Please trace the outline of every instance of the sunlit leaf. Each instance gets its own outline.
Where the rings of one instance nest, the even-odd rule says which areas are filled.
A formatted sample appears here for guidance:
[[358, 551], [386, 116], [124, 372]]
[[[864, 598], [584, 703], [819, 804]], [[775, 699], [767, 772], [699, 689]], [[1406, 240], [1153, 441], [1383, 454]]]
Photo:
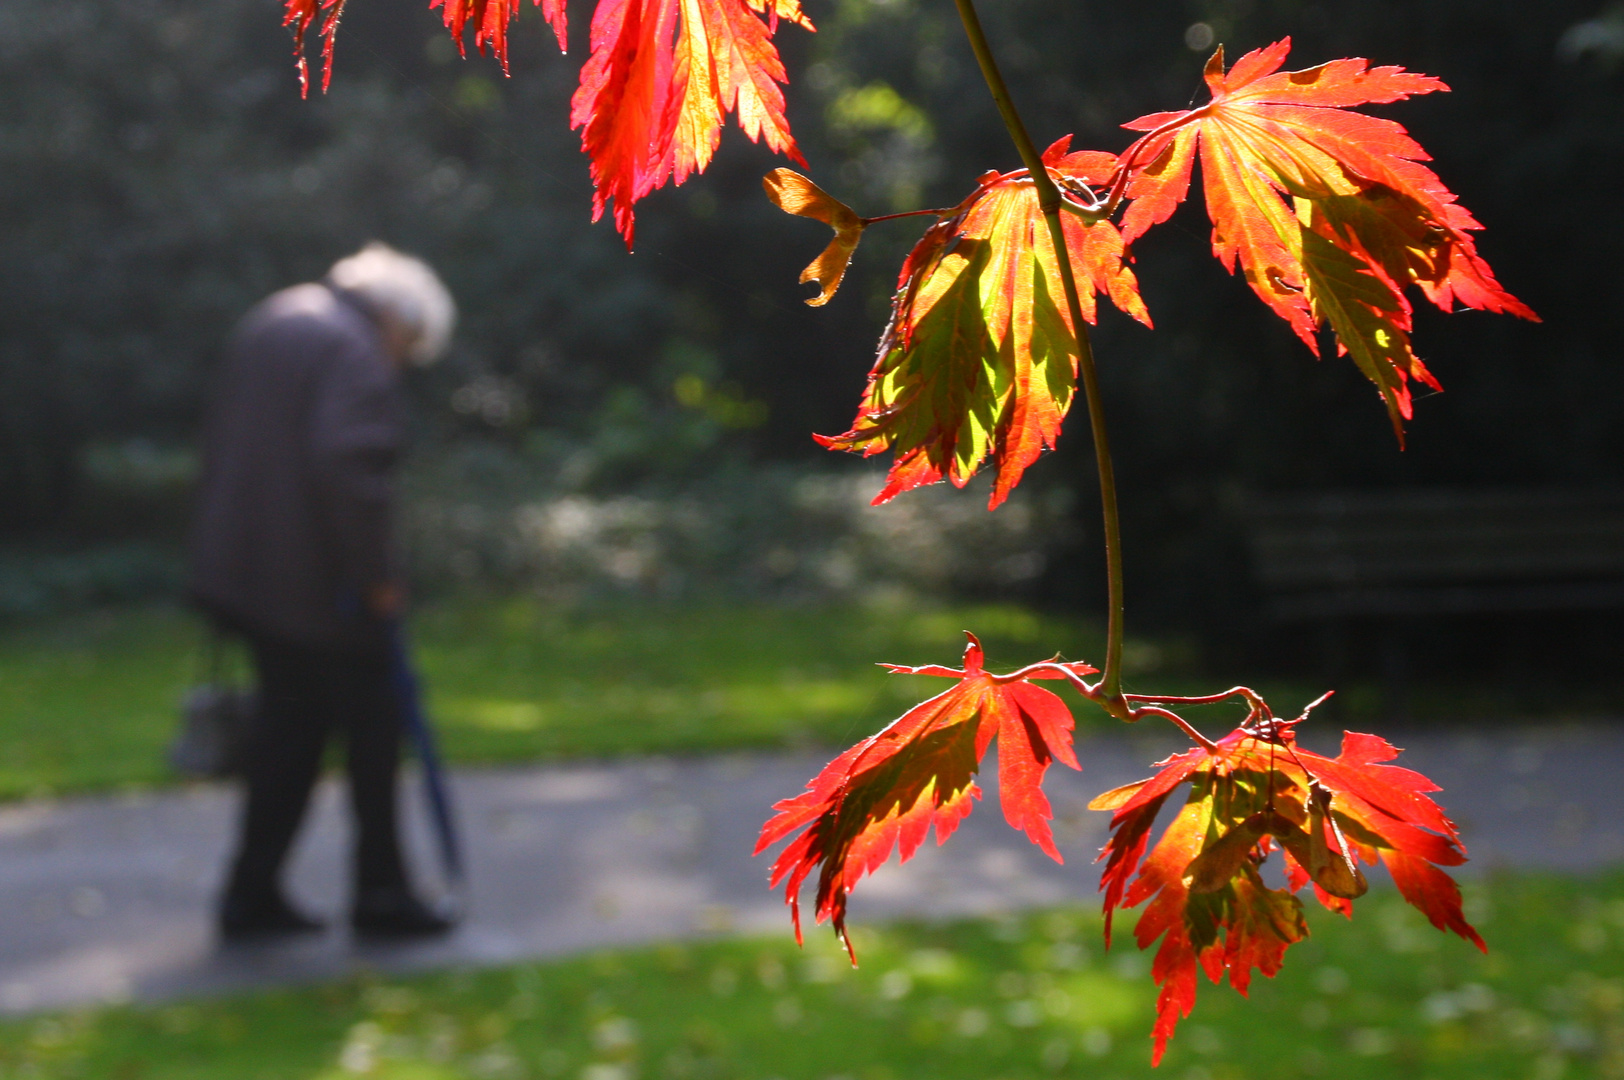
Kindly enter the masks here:
[[[461, 51], [464, 46], [465, 27], [473, 25], [475, 46], [480, 52], [488, 52], [499, 59], [506, 74], [509, 68], [507, 43], [509, 23], [518, 15], [521, 0], [430, 0], [430, 7], [441, 7], [444, 24]], [[561, 51], [567, 51], [567, 21], [565, 0], [532, 0], [542, 10], [543, 16], [553, 30]]]
[[[1253, 969], [1272, 977], [1280, 967], [1287, 948], [1308, 934], [1296, 893], [1310, 883], [1324, 906], [1347, 915], [1368, 886], [1358, 863], [1385, 863], [1404, 897], [1437, 925], [1484, 947], [1481, 938], [1463, 917], [1459, 887], [1437, 867], [1466, 861], [1456, 828], [1427, 795], [1438, 788], [1419, 773], [1385, 764], [1400, 752], [1374, 736], [1346, 733], [1341, 755], [1330, 759], [1297, 747], [1291, 724], [1265, 718], [1233, 732], [1209, 749], [1200, 747], [1168, 759], [1155, 777], [1105, 793], [1090, 806], [1114, 811], [1109, 842], [1102, 852], [1107, 941], [1115, 908], [1147, 904], [1133, 932], [1141, 949], [1160, 941], [1151, 972], [1160, 989], [1152, 1061], [1159, 1062], [1179, 1021], [1194, 1009], [1198, 969], [1246, 994]], [[1185, 805], [1146, 855], [1155, 816], [1173, 791], [1188, 783]], [[1268, 889], [1258, 871], [1272, 852], [1280, 852], [1287, 869], [1286, 889]]]
[[784, 114], [783, 84], [788, 79], [771, 37], [780, 18], [812, 29], [797, 0], [600, 0], [591, 25], [591, 53], [572, 101], [571, 128], [582, 128], [582, 147], [590, 157], [594, 186], [593, 221], [613, 202], [615, 224], [630, 247], [634, 233], [634, 204], [670, 179], [679, 184], [706, 167], [718, 145], [725, 116], [736, 111], [740, 128], [749, 137], [805, 166]]
[[[781, 19], [813, 30], [797, 0], [599, 0], [590, 29], [590, 53], [571, 103], [571, 128], [582, 128], [582, 147], [591, 159], [594, 222], [612, 201], [615, 223], [630, 248], [634, 237], [634, 203], [672, 179], [678, 185], [707, 166], [717, 148], [726, 116], [736, 114], [741, 131], [805, 166], [789, 128], [781, 86], [788, 78], [771, 39]], [[508, 71], [508, 32], [521, 0], [431, 0], [461, 51], [467, 27], [473, 26], [475, 47], [496, 56]], [[335, 34], [347, 0], [284, 0], [284, 25], [293, 31], [301, 89], [309, 83], [303, 45], [310, 26], [322, 12], [323, 91], [330, 85]], [[566, 0], [536, 0], [563, 50], [567, 47]]]
[[[520, 0], [430, 0], [430, 8], [441, 8], [444, 22], [460, 51], [464, 50], [465, 27], [473, 25], [476, 49], [498, 57], [505, 73], [508, 69], [508, 26], [519, 12]], [[296, 64], [302, 95], [308, 91], [308, 70], [304, 52], [307, 32], [318, 16], [324, 12], [320, 33], [323, 45], [322, 91], [326, 92], [331, 82], [336, 34], [347, 0], [284, 0], [284, 26], [290, 29], [294, 35]], [[567, 50], [566, 0], [533, 0], [553, 30], [561, 50]]]
[[293, 33], [296, 67], [302, 97], [308, 94], [309, 79], [305, 48], [307, 33], [319, 15], [325, 11], [320, 30], [323, 59], [322, 89], [325, 93], [330, 84], [333, 66], [336, 31], [344, 10], [345, 0], [285, 0], [283, 23]]
[[[1007, 821], [1058, 862], [1062, 860], [1047, 824], [1054, 814], [1040, 786], [1051, 760], [1079, 769], [1071, 744], [1072, 716], [1060, 698], [1022, 678], [1003, 679], [984, 670], [982, 647], [969, 633], [963, 668], [886, 666], [895, 673], [939, 676], [960, 680], [954, 687], [908, 711], [885, 729], [844, 752], [821, 771], [801, 795], [776, 803], [777, 814], [763, 826], [755, 853], [798, 832], [773, 863], [770, 885], [784, 884], [798, 940], [801, 936], [799, 891], [812, 870], [819, 869], [815, 912], [818, 923], [829, 919], [850, 950], [845, 928], [846, 898], [861, 878], [877, 869], [899, 848], [902, 862], [912, 857], [933, 825], [938, 844], [945, 842], [981, 794], [973, 780], [983, 756], [996, 737], [999, 750], [1000, 801]], [[1080, 676], [1095, 671], [1084, 663], [1065, 665]], [[1028, 677], [1062, 678], [1051, 669]]]
[[[1075, 389], [1079, 345], [1069, 315], [1054, 245], [1027, 174], [1023, 171], [985, 174], [975, 192], [929, 229], [905, 261], [892, 311], [857, 417], [848, 433], [817, 437], [824, 446], [870, 455], [891, 452], [895, 461], [876, 504], [909, 489], [945, 479], [963, 487], [990, 456], [998, 470], [989, 506], [1003, 503], [1031, 462], [1056, 444]], [[1089, 224], [1071, 214], [1060, 215], [1084, 319], [1095, 320], [1095, 293], [1107, 294], [1119, 308], [1149, 326], [1134, 275], [1124, 262], [1122, 236], [1108, 220]], [[1054, 176], [1099, 184], [1109, 179], [1117, 159], [1104, 153], [1067, 154], [1068, 138], [1053, 145], [1044, 157]]]
[[1329, 324], [1339, 345], [1381, 392], [1400, 440], [1411, 410], [1410, 379], [1442, 389], [1410, 347], [1411, 306], [1403, 291], [1412, 284], [1446, 312], [1456, 304], [1535, 319], [1534, 313], [1500, 286], [1475, 248], [1470, 232], [1482, 228], [1422, 162], [1429, 157], [1398, 123], [1346, 110], [1353, 105], [1390, 102], [1447, 88], [1440, 80], [1394, 67], [1371, 67], [1364, 59], [1343, 59], [1302, 71], [1280, 72], [1291, 43], [1288, 38], [1242, 57], [1226, 74], [1221, 47], [1207, 65], [1205, 79], [1213, 99], [1195, 110], [1148, 115], [1125, 126], [1147, 132], [1123, 157], [1132, 161], [1122, 233], [1129, 244], [1170, 215], [1186, 194], [1198, 149], [1215, 254], [1232, 273], [1238, 265], [1247, 283], [1318, 354], [1317, 328]]

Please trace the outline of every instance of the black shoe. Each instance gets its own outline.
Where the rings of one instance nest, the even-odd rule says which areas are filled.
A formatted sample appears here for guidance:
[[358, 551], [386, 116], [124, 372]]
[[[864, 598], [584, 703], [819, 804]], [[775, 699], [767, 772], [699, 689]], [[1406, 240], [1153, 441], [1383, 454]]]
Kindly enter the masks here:
[[222, 902], [218, 914], [218, 928], [222, 939], [234, 942], [269, 939], [283, 936], [321, 931], [326, 928], [323, 923], [302, 914], [289, 905], [279, 894], [251, 898], [227, 896]]
[[435, 936], [447, 933], [455, 927], [455, 921], [440, 914], [418, 899], [403, 886], [366, 890], [357, 897], [351, 916], [351, 923], [357, 934], [365, 937], [398, 939]]

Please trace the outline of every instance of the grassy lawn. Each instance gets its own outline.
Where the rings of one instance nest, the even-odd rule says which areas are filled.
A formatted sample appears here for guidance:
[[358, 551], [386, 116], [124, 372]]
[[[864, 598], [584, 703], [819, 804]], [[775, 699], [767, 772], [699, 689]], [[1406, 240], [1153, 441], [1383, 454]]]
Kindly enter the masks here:
[[1601, 879], [1507, 878], [1469, 888], [1469, 910], [1492, 946], [1489, 957], [1433, 930], [1389, 891], [1371, 895], [1351, 924], [1314, 909], [1312, 939], [1293, 949], [1279, 978], [1255, 982], [1251, 1001], [1207, 984], [1159, 1071], [1147, 1065], [1153, 993], [1144, 956], [1125, 946], [1103, 953], [1094, 909], [1057, 909], [1000, 921], [859, 928], [856, 938], [863, 967], [851, 972], [825, 930], [799, 952], [787, 935], [606, 953], [562, 962], [398, 980], [372, 978], [211, 1002], [95, 1011], [0, 1024], [0, 1075], [170, 1080], [333, 1080], [356, 1075], [391, 1080], [536, 1078], [540, 1080], [1009, 1080], [1050, 1077], [1225, 1080], [1328, 1077], [1337, 1080], [1552, 1080], [1624, 1077], [1624, 876]]
[[[468, 600], [429, 608], [414, 620], [416, 651], [446, 751], [457, 762], [498, 762], [848, 742], [871, 732], [910, 704], [942, 689], [941, 680], [885, 675], [874, 662], [957, 662], [963, 627], [975, 627], [987, 641], [991, 659], [1015, 666], [1061, 649], [1072, 657], [1098, 654], [1097, 636], [1082, 622], [1045, 617], [1014, 606], [938, 609], [899, 606], [794, 609], [765, 606], [634, 606], [570, 612], [523, 600]], [[113, 610], [6, 627], [0, 639], [0, 797], [169, 782], [163, 752], [177, 725], [176, 703], [185, 687], [199, 677], [203, 633], [195, 618], [172, 608]]]
[[1097, 636], [1081, 623], [1050, 618], [1013, 606], [924, 610], [914, 607], [791, 608], [764, 606], [639, 607], [569, 613], [525, 601], [446, 605], [426, 612], [416, 623], [418, 654], [430, 689], [432, 713], [444, 730], [448, 752], [461, 759], [482, 761], [847, 743], [870, 733], [910, 705], [946, 687], [940, 679], [887, 675], [875, 662], [958, 662], [966, 626], [979, 629], [994, 657], [1016, 665], [1059, 648], [1074, 656], [1098, 651]]
[[[631, 604], [567, 610], [520, 598], [467, 597], [427, 607], [412, 620], [415, 651], [447, 755], [461, 763], [494, 763], [636, 754], [849, 744], [946, 686], [940, 679], [887, 675], [875, 662], [957, 664], [966, 627], [983, 637], [993, 669], [1008, 669], [1060, 652], [1068, 658], [1099, 658], [1103, 636], [1087, 620], [1047, 615], [1014, 605], [934, 606], [901, 603], [797, 608], [755, 604]], [[163, 752], [177, 725], [177, 703], [185, 687], [199, 679], [204, 635], [197, 618], [172, 607], [112, 609], [0, 627], [0, 798], [173, 782]], [[1550, 711], [1552, 695], [1530, 706], [1497, 683], [1418, 683], [1413, 702], [1417, 718], [1482, 720]], [[1128, 689], [1203, 694], [1236, 681], [1199, 676], [1177, 646], [1129, 640], [1125, 684]], [[1368, 683], [1341, 688], [1323, 722], [1369, 729], [1383, 724], [1380, 693]], [[1316, 682], [1254, 683], [1284, 713], [1326, 689]], [[1235, 716], [1232, 706], [1190, 712], [1203, 727], [1222, 733]], [[1080, 725], [1109, 726], [1093, 707], [1074, 708]]]

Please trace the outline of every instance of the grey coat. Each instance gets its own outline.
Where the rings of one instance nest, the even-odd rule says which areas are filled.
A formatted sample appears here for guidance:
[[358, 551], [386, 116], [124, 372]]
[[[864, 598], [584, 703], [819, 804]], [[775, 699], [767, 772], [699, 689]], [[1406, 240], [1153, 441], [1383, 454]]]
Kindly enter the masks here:
[[280, 291], [254, 308], [240, 324], [214, 388], [205, 435], [204, 468], [190, 540], [191, 591], [195, 601], [231, 627], [323, 648], [364, 651], [382, 647], [381, 629], [361, 608], [368, 589], [397, 579], [398, 564], [393, 541], [394, 473], [404, 437], [404, 409], [397, 366], [387, 356], [377, 326], [354, 299], [321, 284], [305, 284]]

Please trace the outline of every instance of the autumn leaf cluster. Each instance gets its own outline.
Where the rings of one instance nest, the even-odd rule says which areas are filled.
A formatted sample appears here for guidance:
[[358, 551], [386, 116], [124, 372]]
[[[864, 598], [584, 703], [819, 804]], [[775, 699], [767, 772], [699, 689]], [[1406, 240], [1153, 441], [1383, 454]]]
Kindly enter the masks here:
[[[905, 260], [865, 392], [850, 431], [819, 440], [831, 448], [894, 458], [877, 502], [943, 479], [962, 487], [990, 461], [995, 509], [1044, 450], [1055, 446], [1083, 369], [1093, 370], [1084, 323], [1096, 320], [1098, 295], [1149, 327], [1132, 266], [1132, 244], [1184, 202], [1199, 157], [1213, 250], [1317, 356], [1324, 335], [1376, 386], [1402, 445], [1414, 382], [1441, 388], [1411, 347], [1412, 288], [1446, 312], [1458, 306], [1536, 317], [1498, 283], [1474, 245], [1478, 224], [1426, 165], [1427, 155], [1397, 123], [1352, 109], [1446, 89], [1438, 79], [1354, 58], [1283, 72], [1289, 41], [1250, 52], [1226, 70], [1221, 47], [1204, 70], [1210, 101], [1196, 108], [1141, 117], [1124, 126], [1142, 134], [1119, 154], [1072, 149], [1069, 138], [1023, 153], [1031, 169], [984, 173], [961, 203], [939, 211]], [[993, 676], [973, 638], [963, 669], [897, 669], [957, 678], [961, 682], [834, 760], [800, 795], [777, 804], [757, 850], [788, 838], [771, 871], [799, 922], [799, 888], [817, 870], [816, 916], [843, 934], [848, 893], [892, 853], [911, 858], [932, 825], [943, 843], [980, 794], [972, 779], [995, 735], [1005, 816], [1058, 860], [1039, 783], [1052, 759], [1074, 766], [1070, 716], [1060, 699], [1029, 681], [1057, 677], [1122, 720], [1159, 716], [1181, 726], [1197, 743], [1148, 779], [1098, 797], [1092, 807], [1113, 813], [1102, 881], [1108, 930], [1118, 908], [1144, 907], [1133, 932], [1140, 948], [1156, 948], [1152, 974], [1159, 988], [1153, 1060], [1194, 1006], [1199, 972], [1246, 994], [1254, 971], [1275, 975], [1289, 947], [1308, 933], [1299, 892], [1345, 915], [1368, 887], [1363, 867], [1384, 864], [1402, 894], [1437, 926], [1484, 945], [1462, 914], [1459, 889], [1443, 869], [1466, 860], [1457, 829], [1428, 796], [1437, 786], [1392, 762], [1399, 752], [1378, 737], [1348, 733], [1335, 759], [1297, 746], [1294, 721], [1280, 722], [1257, 694], [1242, 688], [1201, 700], [1135, 696], [1084, 678], [1092, 668], [1053, 661]], [[767, 195], [785, 211], [825, 222], [836, 236], [802, 275], [827, 303], [871, 220], [862, 217], [801, 175], [782, 168], [765, 179]], [[1244, 723], [1217, 742], [1199, 735], [1171, 706], [1229, 699], [1248, 705]], [[1152, 845], [1157, 816], [1181, 790], [1184, 802]], [[1262, 868], [1272, 858], [1284, 868], [1284, 884], [1269, 885]]]
[[[1328, 758], [1296, 745], [1295, 728], [1309, 713], [1281, 722], [1253, 692], [1238, 688], [1230, 694], [1250, 706], [1244, 721], [1233, 733], [1164, 760], [1152, 777], [1101, 794], [1089, 808], [1112, 813], [1110, 840], [1100, 854], [1108, 946], [1115, 911], [1145, 905], [1133, 931], [1140, 949], [1156, 948], [1151, 974], [1159, 987], [1152, 1062], [1159, 1061], [1178, 1024], [1194, 1007], [1199, 972], [1246, 994], [1254, 970], [1273, 977], [1288, 947], [1309, 934], [1298, 893], [1307, 887], [1326, 908], [1348, 916], [1368, 887], [1363, 867], [1384, 864], [1402, 895], [1435, 925], [1485, 947], [1463, 915], [1459, 887], [1440, 867], [1460, 865], [1467, 856], [1456, 827], [1429, 796], [1438, 787], [1417, 772], [1389, 764], [1400, 752], [1379, 737], [1346, 732], [1339, 756]], [[782, 886], [800, 940], [799, 896], [804, 882], [817, 871], [815, 919], [830, 922], [851, 950], [845, 927], [848, 895], [896, 851], [904, 862], [914, 856], [933, 826], [938, 844], [945, 843], [982, 794], [973, 779], [988, 748], [997, 741], [1000, 802], [1007, 821], [1058, 862], [1063, 861], [1048, 824], [1053, 813], [1040, 785], [1052, 761], [1081, 768], [1072, 746], [1073, 718], [1061, 698], [1030, 680], [1062, 679], [1093, 698], [1089, 664], [1048, 661], [1002, 676], [986, 671], [981, 645], [970, 635], [963, 668], [886, 666], [893, 672], [956, 678], [956, 684], [835, 758], [796, 796], [778, 802], [759, 836], [757, 854], [788, 838], [771, 868], [771, 886]], [[1182, 791], [1183, 803], [1152, 846], [1159, 813]], [[1268, 886], [1262, 868], [1273, 857], [1283, 865], [1284, 885]], [[1136, 698], [1146, 715], [1166, 715], [1157, 698]]]
[[[1299, 71], [1281, 71], [1291, 43], [1286, 39], [1247, 54], [1226, 72], [1222, 47], [1205, 67], [1210, 101], [1196, 109], [1143, 116], [1123, 126], [1144, 133], [1121, 154], [1072, 150], [1064, 137], [1043, 154], [1043, 165], [1062, 193], [1065, 242], [1084, 320], [1093, 322], [1096, 293], [1148, 327], [1151, 322], [1130, 267], [1132, 243], [1170, 217], [1187, 195], [1198, 155], [1214, 251], [1318, 356], [1322, 330], [1378, 389], [1401, 443], [1412, 408], [1410, 381], [1442, 389], [1412, 348], [1410, 286], [1446, 312], [1460, 306], [1535, 318], [1535, 314], [1498, 284], [1471, 237], [1481, 227], [1425, 164], [1428, 155], [1396, 122], [1352, 111], [1351, 106], [1395, 101], [1448, 88], [1436, 78], [1350, 58]], [[1054, 447], [1074, 392], [1080, 343], [1063, 298], [1057, 256], [1042, 221], [1035, 186], [1026, 170], [982, 175], [975, 190], [931, 225], [903, 264], [891, 314], [852, 429], [820, 440], [825, 446], [870, 455], [890, 452], [895, 460], [876, 504], [919, 485], [946, 480], [963, 487], [989, 458], [997, 471], [989, 506], [1001, 504], [1042, 450]], [[828, 264], [855, 249], [863, 220], [826, 195], [791, 206], [779, 197], [788, 169], [768, 180], [768, 194], [789, 212], [838, 221], [836, 241], [802, 279], [819, 281], [824, 303], [843, 269]]]
[[[1297, 892], [1308, 886], [1324, 907], [1351, 917], [1353, 902], [1369, 888], [1360, 864], [1384, 863], [1402, 895], [1440, 929], [1449, 929], [1484, 949], [1484, 942], [1463, 917], [1459, 887], [1438, 867], [1460, 865], [1466, 857], [1457, 829], [1427, 794], [1440, 789], [1417, 772], [1388, 764], [1400, 752], [1376, 736], [1345, 732], [1339, 757], [1327, 758], [1296, 746], [1293, 721], [1283, 724], [1256, 707], [1246, 723], [1218, 742], [1165, 760], [1156, 776], [1097, 796], [1090, 809], [1112, 811], [1110, 840], [1102, 853], [1107, 943], [1115, 909], [1147, 904], [1133, 931], [1140, 949], [1149, 949], [1160, 938], [1151, 973], [1160, 987], [1153, 1059], [1158, 1062], [1178, 1023], [1195, 1005], [1198, 969], [1246, 994], [1254, 968], [1271, 977], [1279, 970], [1287, 948], [1308, 934]], [[1177, 790], [1188, 785], [1185, 802], [1147, 856], [1149, 838], [1158, 814]], [[1285, 887], [1268, 888], [1260, 868], [1276, 852], [1285, 869]]]
[[[1412, 411], [1410, 382], [1442, 389], [1412, 347], [1411, 285], [1446, 312], [1457, 305], [1535, 318], [1533, 312], [1500, 286], [1472, 241], [1479, 224], [1424, 163], [1428, 156], [1398, 123], [1351, 109], [1448, 89], [1436, 78], [1353, 58], [1282, 72], [1290, 40], [1248, 53], [1226, 72], [1221, 46], [1205, 68], [1208, 103], [1186, 111], [1149, 114], [1123, 126], [1144, 133], [1121, 154], [1069, 150], [1069, 136], [1051, 146], [1042, 164], [1067, 197], [1062, 254], [1047, 229], [1028, 171], [988, 171], [961, 203], [941, 213], [903, 263], [889, 321], [852, 428], [819, 440], [830, 448], [895, 458], [878, 503], [914, 487], [945, 479], [962, 486], [990, 459], [997, 470], [990, 505], [1001, 503], [1040, 454], [1055, 445], [1073, 396], [1080, 344], [1063, 278], [1076, 279], [1079, 316], [1093, 322], [1096, 293], [1147, 326], [1151, 323], [1131, 268], [1131, 245], [1185, 200], [1199, 155], [1214, 252], [1318, 355], [1323, 328], [1379, 391], [1400, 439]], [[708, 166], [730, 114], [747, 136], [805, 166], [785, 115], [784, 67], [772, 39], [782, 21], [813, 29], [798, 0], [599, 0], [569, 117], [591, 162], [594, 221], [609, 210], [629, 246], [634, 238], [636, 203], [670, 181], [679, 184]], [[767, 179], [768, 194], [785, 210], [829, 223], [836, 239], [801, 277], [821, 287], [812, 304], [829, 301], [868, 222], [803, 177], [781, 169]], [[521, 0], [431, 0], [460, 49], [466, 37], [507, 64], [508, 32]], [[285, 0], [284, 22], [294, 33], [301, 81], [305, 80], [304, 39], [319, 22], [327, 87], [344, 0]], [[563, 49], [567, 44], [567, 0], [535, 0]]]
[[[1480, 226], [1426, 165], [1426, 152], [1395, 122], [1352, 109], [1446, 89], [1438, 79], [1354, 58], [1283, 72], [1290, 39], [1248, 53], [1227, 71], [1221, 47], [1204, 70], [1210, 101], [1187, 111], [1151, 114], [1124, 125], [1143, 134], [1120, 154], [1075, 150], [1062, 137], [1026, 169], [986, 172], [960, 204], [939, 211], [905, 260], [869, 381], [850, 431], [818, 440], [831, 448], [894, 458], [876, 503], [944, 478], [962, 488], [989, 460], [995, 472], [989, 506], [996, 509], [1044, 450], [1054, 448], [1073, 398], [1099, 296], [1149, 327], [1132, 266], [1131, 245], [1186, 200], [1198, 156], [1214, 251], [1318, 355], [1325, 332], [1379, 391], [1401, 445], [1412, 412], [1411, 381], [1442, 389], [1411, 347], [1412, 287], [1445, 312], [1460, 306], [1536, 318], [1497, 282], [1472, 240]], [[1438, 788], [1420, 774], [1389, 764], [1399, 752], [1379, 737], [1347, 733], [1335, 759], [1297, 746], [1294, 721], [1278, 721], [1263, 700], [1245, 687], [1188, 704], [1235, 698], [1249, 707], [1243, 724], [1214, 743], [1169, 709], [1182, 699], [1127, 695], [1084, 678], [1093, 668], [1051, 661], [1002, 676], [988, 673], [974, 637], [962, 669], [894, 669], [961, 679], [960, 683], [835, 759], [799, 796], [777, 803], [757, 849], [790, 838], [771, 869], [799, 924], [799, 888], [817, 870], [816, 916], [843, 933], [848, 893], [892, 853], [911, 858], [932, 825], [943, 843], [980, 795], [972, 779], [995, 735], [1005, 816], [1058, 861], [1039, 782], [1052, 759], [1077, 767], [1064, 703], [1029, 680], [1058, 677], [1123, 720], [1155, 715], [1176, 722], [1198, 743], [1148, 779], [1099, 796], [1092, 808], [1113, 813], [1103, 879], [1107, 940], [1116, 909], [1144, 906], [1133, 932], [1140, 948], [1156, 948], [1152, 971], [1159, 990], [1153, 1061], [1194, 1006], [1199, 972], [1246, 994], [1254, 971], [1275, 975], [1290, 945], [1308, 935], [1299, 892], [1346, 916], [1368, 887], [1363, 867], [1383, 863], [1403, 896], [1438, 926], [1484, 946], [1462, 914], [1459, 888], [1442, 869], [1466, 860], [1457, 829], [1427, 795]], [[801, 275], [827, 303], [872, 219], [863, 218], [805, 177], [783, 168], [765, 178], [766, 194], [785, 211], [829, 224], [835, 238]], [[1185, 801], [1152, 846], [1156, 817], [1180, 790]], [[1284, 884], [1271, 887], [1262, 871], [1272, 857], [1284, 867]]]

